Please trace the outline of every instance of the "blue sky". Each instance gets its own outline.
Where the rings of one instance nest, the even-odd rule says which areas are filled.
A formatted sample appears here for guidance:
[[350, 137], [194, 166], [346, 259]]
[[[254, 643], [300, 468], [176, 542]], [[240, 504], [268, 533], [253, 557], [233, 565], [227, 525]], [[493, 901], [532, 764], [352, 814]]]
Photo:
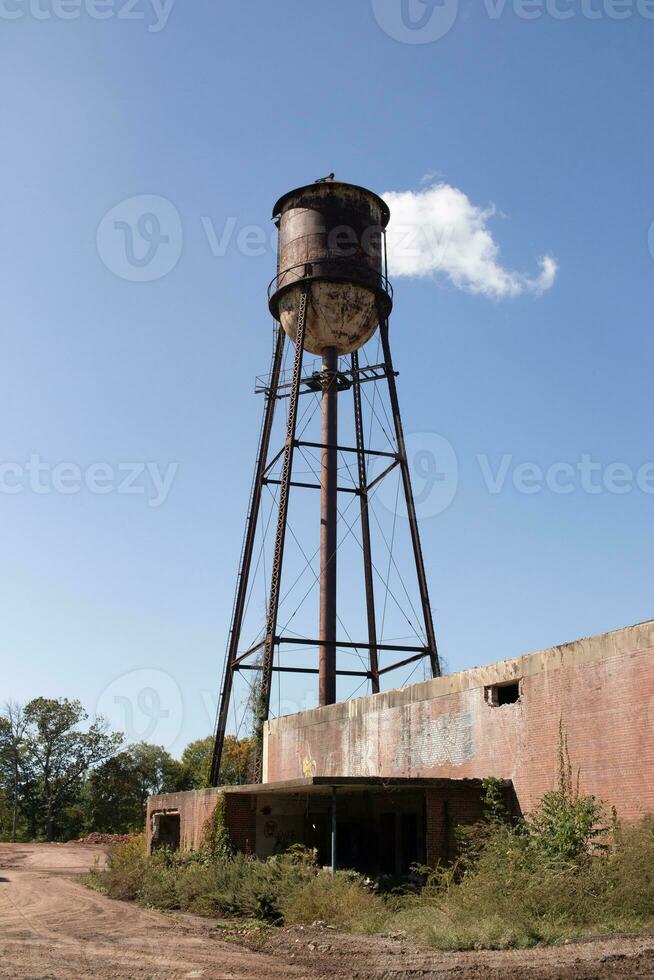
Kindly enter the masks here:
[[[276, 261], [270, 246], [254, 257], [236, 242], [248, 225], [271, 230], [270, 207], [284, 191], [330, 172], [383, 193], [420, 195], [441, 184], [456, 190], [497, 251], [492, 260], [511, 275], [536, 278], [542, 256], [553, 256], [558, 270], [550, 288], [497, 297], [443, 265], [431, 275], [394, 276], [393, 346], [406, 431], [444, 438], [456, 456], [458, 476], [451, 506], [421, 522], [435, 621], [447, 668], [453, 671], [647, 619], [652, 615], [652, 472], [652, 386], [654, 263], [647, 241], [654, 210], [651, 104], [654, 22], [634, 3], [620, 20], [608, 0], [543, 6], [537, 19], [525, 19], [522, 6], [448, 1], [430, 14], [458, 13], [451, 29], [429, 44], [398, 41], [400, 0], [280, 0], [275, 4], [176, 0], [164, 24], [149, 0], [140, 0], [127, 20], [123, 0], [107, 6], [100, 21], [89, 3], [63, 5], [5, 0], [0, 15], [3, 218], [0, 225], [2, 339], [0, 441], [2, 538], [0, 646], [4, 663], [2, 697], [77, 696], [89, 709], [110, 707], [114, 723], [177, 750], [212, 726], [261, 409], [252, 381], [268, 367], [272, 331], [264, 294]], [[125, 279], [101, 225], [106, 212], [140, 195], [164, 198], [180, 218], [172, 239], [173, 268], [152, 282]], [[545, 482], [550, 466], [561, 463], [574, 467], [571, 493], [555, 493]], [[601, 492], [585, 491], [577, 466], [590, 456]], [[50, 467], [41, 493], [25, 467], [33, 457]], [[541, 489], [525, 494], [524, 463], [541, 468]], [[495, 494], [484, 477], [504, 466], [507, 479]], [[173, 478], [161, 503], [150, 474]], [[117, 492], [130, 467], [138, 493]], [[80, 492], [58, 492], [76, 481], [76, 466], [83, 477]], [[415, 21], [430, 8], [412, 0]]]

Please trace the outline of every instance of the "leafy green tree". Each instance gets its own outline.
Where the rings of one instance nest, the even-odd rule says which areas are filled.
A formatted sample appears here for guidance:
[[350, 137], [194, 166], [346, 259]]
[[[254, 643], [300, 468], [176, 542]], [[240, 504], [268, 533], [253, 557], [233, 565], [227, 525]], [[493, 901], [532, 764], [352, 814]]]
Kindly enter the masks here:
[[161, 746], [155, 746], [144, 742], [130, 746], [127, 750], [132, 758], [139, 783], [139, 789], [142, 806], [145, 807], [148, 796], [193, 789], [193, 785], [190, 777], [182, 763], [176, 760]]
[[0, 718], [0, 784], [6, 807], [11, 809], [11, 840], [16, 841], [19, 815], [21, 767], [27, 721], [22, 707], [14, 702], [7, 702]]
[[[179, 762], [163, 747], [142, 742], [121, 748], [122, 736], [108, 731], [102, 718], [88, 726], [88, 716], [78, 700], [41, 698], [33, 699], [25, 708], [9, 703], [0, 714], [0, 835], [15, 838], [19, 834], [31, 840], [44, 833], [50, 841], [55, 837], [71, 839], [85, 832], [123, 833], [142, 830], [149, 795], [207, 787], [213, 744], [212, 736], [189, 743]], [[222, 784], [241, 784], [252, 780], [255, 741], [227, 736], [220, 775]]]
[[98, 717], [84, 732], [80, 727], [89, 717], [78, 700], [37, 698], [27, 704], [24, 711], [26, 725], [23, 763], [28, 772], [28, 782], [36, 792], [40, 806], [40, 813], [49, 842], [54, 839], [56, 821], [66, 806], [71, 804], [81, 789], [85, 777], [91, 769], [111, 757], [118, 751], [123, 739], [122, 733], [108, 733], [104, 720]]
[[5, 787], [1, 780], [2, 778], [0, 775], [0, 841], [10, 837], [11, 817], [11, 801], [7, 794]]
[[227, 736], [224, 744], [219, 781], [221, 785], [240, 785], [254, 782], [254, 768], [256, 760], [257, 743], [254, 737], [237, 739], [233, 736]]
[[141, 778], [137, 772], [132, 755], [127, 751], [123, 751], [105, 762], [91, 772], [82, 791], [82, 804], [85, 816], [85, 830], [107, 833], [125, 833], [142, 830], [143, 821], [142, 788]]
[[12, 792], [11, 765], [9, 749], [8, 726], [5, 717], [0, 717], [0, 835], [4, 838], [11, 835], [12, 815]]
[[[227, 735], [224, 742], [219, 781], [219, 785], [241, 785], [253, 781], [253, 767], [255, 752], [255, 742], [253, 738], [238, 739], [234, 736]], [[202, 739], [189, 743], [182, 755], [182, 764], [187, 769], [194, 788], [205, 788], [209, 786], [209, 777], [214, 744], [214, 737], [210, 735]]]
[[199, 739], [188, 744], [182, 755], [182, 765], [186, 768], [194, 788], [199, 789], [208, 787], [211, 761], [213, 752], [214, 738], [210, 735], [202, 739]]
[[162, 747], [141, 742], [127, 747], [120, 753], [105, 762], [90, 773], [82, 793], [86, 830], [108, 833], [124, 833], [143, 830], [148, 795], [179, 791], [193, 788], [187, 768], [175, 759]]

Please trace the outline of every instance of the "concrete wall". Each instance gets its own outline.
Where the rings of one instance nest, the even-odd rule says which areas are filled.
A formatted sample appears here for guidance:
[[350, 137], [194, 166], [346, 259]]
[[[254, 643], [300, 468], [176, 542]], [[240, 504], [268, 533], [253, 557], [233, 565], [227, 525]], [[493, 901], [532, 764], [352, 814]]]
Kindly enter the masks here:
[[[532, 809], [543, 794], [557, 784], [559, 723], [566, 729], [573, 766], [581, 770], [581, 791], [595, 794], [629, 820], [654, 810], [654, 622], [650, 622], [488, 666], [474, 669], [397, 690], [275, 720], [267, 724], [264, 763], [264, 780], [275, 782], [304, 776], [359, 775], [466, 778], [494, 776], [512, 780], [522, 811]], [[520, 682], [520, 701], [514, 705], [492, 706], [486, 688], [511, 681]]]

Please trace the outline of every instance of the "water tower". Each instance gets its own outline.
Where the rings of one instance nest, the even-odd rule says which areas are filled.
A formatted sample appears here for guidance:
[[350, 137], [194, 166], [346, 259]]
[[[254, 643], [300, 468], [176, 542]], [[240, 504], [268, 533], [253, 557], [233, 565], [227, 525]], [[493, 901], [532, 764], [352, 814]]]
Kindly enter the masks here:
[[[393, 304], [391, 287], [387, 277], [386, 230], [391, 215], [385, 202], [370, 190], [329, 178], [286, 193], [274, 206], [273, 217], [279, 231], [278, 272], [269, 289], [269, 307], [277, 326], [271, 374], [264, 388], [264, 416], [239, 570], [217, 719], [211, 781], [217, 786], [234, 678], [240, 670], [257, 670], [260, 676], [255, 711], [258, 736], [269, 715], [272, 676], [276, 670], [318, 675], [318, 705], [335, 703], [337, 675], [367, 677], [373, 694], [380, 691], [380, 676], [426, 658], [432, 677], [440, 674], [438, 655], [389, 340], [389, 317]], [[424, 642], [415, 646], [385, 644], [378, 642], [368, 497], [375, 485], [399, 466], [420, 600]], [[314, 637], [279, 636], [278, 617], [290, 499], [294, 487], [320, 490], [319, 606]], [[337, 593], [339, 508], [339, 453], [356, 457], [358, 484], [353, 490], [360, 500], [360, 526], [367, 627], [366, 640], [346, 641], [338, 636]], [[273, 481], [278, 487], [276, 523], [263, 641], [244, 651], [240, 645], [263, 490]], [[365, 444], [361, 388], [366, 383], [386, 383], [394, 438], [394, 451], [373, 450]], [[298, 412], [302, 396], [319, 391], [321, 402], [321, 441], [304, 443], [298, 432]], [[304, 445], [320, 451], [320, 483], [311, 484], [294, 480], [294, 452]], [[275, 651], [286, 643], [316, 650], [318, 668], [308, 662], [292, 668], [275, 666]], [[367, 650], [366, 671], [339, 671], [337, 650], [355, 647]], [[354, 421], [354, 447], [339, 444], [339, 404], [347, 394]], [[283, 398], [288, 400], [284, 443], [271, 457], [271, 441], [276, 408]], [[383, 363], [360, 366], [358, 353], [379, 328]], [[287, 337], [294, 343], [293, 369], [288, 380], [281, 371]], [[303, 367], [306, 353], [321, 357], [321, 370], [308, 373]], [[368, 467], [372, 458], [385, 464], [382, 471], [371, 483]], [[380, 652], [397, 654], [401, 659], [380, 669]], [[281, 461], [279, 480], [270, 480], [272, 464]]]

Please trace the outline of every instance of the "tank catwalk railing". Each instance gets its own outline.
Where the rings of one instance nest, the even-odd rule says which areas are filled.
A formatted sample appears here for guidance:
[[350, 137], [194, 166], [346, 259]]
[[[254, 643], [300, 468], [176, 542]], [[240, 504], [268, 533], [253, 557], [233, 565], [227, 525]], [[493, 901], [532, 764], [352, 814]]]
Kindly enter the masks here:
[[325, 258], [310, 262], [306, 261], [279, 272], [270, 283], [268, 289], [269, 303], [274, 296], [288, 286], [295, 285], [305, 280], [317, 280], [324, 279], [339, 282], [354, 282], [372, 288], [388, 297], [392, 303], [393, 289], [390, 280], [383, 274], [372, 270], [369, 266], [353, 264], [351, 260], [344, 258], [335, 250], [333, 254]]

